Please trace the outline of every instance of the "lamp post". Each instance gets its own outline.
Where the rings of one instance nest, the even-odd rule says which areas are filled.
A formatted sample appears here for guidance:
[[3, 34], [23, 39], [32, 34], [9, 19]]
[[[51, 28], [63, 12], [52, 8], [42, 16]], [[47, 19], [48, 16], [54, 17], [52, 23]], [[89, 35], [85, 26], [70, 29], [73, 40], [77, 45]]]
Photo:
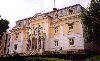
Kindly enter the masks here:
[[55, 0], [54, 1], [54, 9], [55, 7]]

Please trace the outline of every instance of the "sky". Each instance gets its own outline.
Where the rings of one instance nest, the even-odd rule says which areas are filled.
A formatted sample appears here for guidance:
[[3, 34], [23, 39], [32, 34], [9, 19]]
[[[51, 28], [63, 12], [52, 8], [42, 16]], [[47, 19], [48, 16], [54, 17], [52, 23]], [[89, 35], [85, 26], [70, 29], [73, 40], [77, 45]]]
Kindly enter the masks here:
[[[0, 0], [0, 14], [3, 19], [5, 19], [9, 20], [10, 24], [9, 25], [10, 28], [8, 29], [11, 30], [16, 24], [14, 23], [18, 20], [24, 19], [30, 17], [34, 16], [35, 13], [39, 13], [39, 12], [43, 13], [52, 11], [52, 10], [54, 6], [54, 0]], [[91, 0], [55, 0], [55, 7], [59, 9], [70, 6], [77, 4], [79, 4], [83, 6], [85, 8], [89, 5], [90, 1]]]

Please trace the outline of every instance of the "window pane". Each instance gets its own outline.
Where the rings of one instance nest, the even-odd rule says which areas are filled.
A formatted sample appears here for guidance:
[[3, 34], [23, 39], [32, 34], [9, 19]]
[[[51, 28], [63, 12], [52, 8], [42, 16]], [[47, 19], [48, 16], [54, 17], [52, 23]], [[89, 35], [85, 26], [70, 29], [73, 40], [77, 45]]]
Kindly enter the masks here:
[[69, 38], [69, 41], [70, 45], [74, 45], [74, 38]]
[[58, 46], [58, 41], [53, 41], [55, 42], [55, 46]]

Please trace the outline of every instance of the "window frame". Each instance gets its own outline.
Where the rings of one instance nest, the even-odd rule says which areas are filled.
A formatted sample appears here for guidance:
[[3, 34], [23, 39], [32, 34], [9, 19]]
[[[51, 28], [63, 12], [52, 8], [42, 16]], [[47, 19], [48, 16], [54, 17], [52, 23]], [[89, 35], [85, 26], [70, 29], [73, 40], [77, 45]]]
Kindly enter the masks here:
[[68, 24], [69, 28], [69, 30], [72, 30], [73, 28], [73, 24]]
[[55, 46], [59, 46], [58, 41], [58, 40], [53, 41], [55, 42]]
[[69, 39], [69, 45], [74, 45], [75, 43], [75, 37], [71, 37], [67, 39]]
[[58, 27], [53, 28], [55, 29], [55, 33], [59, 32], [58, 31]]

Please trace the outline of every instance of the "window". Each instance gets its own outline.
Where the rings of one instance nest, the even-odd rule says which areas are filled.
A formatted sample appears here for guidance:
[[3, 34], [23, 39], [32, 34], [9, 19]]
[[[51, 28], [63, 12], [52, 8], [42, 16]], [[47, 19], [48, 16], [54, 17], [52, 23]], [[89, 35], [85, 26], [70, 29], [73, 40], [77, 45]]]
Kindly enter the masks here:
[[38, 27], [34, 28], [33, 33], [33, 35], [37, 35], [37, 28]]
[[18, 24], [19, 27], [21, 27], [22, 22], [20, 21]]
[[53, 41], [55, 42], [55, 46], [58, 46], [58, 41]]
[[73, 27], [74, 23], [71, 19], [70, 21], [67, 21], [69, 22], [65, 24], [67, 24], [69, 29], [68, 32], [68, 33], [73, 31]]
[[62, 15], [65, 16], [67, 14], [65, 9], [63, 10], [62, 11]]
[[53, 19], [57, 18], [58, 17], [58, 13], [56, 12], [54, 12], [54, 16]]
[[43, 29], [43, 27], [39, 25], [38, 28], [38, 34], [41, 34], [41, 32]]
[[18, 38], [18, 34], [20, 33], [16, 32], [15, 35], [16, 33], [16, 38]]
[[69, 43], [70, 45], [74, 45], [74, 38], [72, 37], [73, 38], [69, 38]]
[[58, 27], [55, 27], [55, 33], [59, 32], [58, 31]]
[[33, 35], [35, 35], [35, 28], [33, 26]]
[[41, 48], [41, 37], [39, 35], [38, 47], [40, 50]]
[[73, 29], [73, 24], [71, 23], [72, 24], [68, 24], [69, 28], [69, 30]]
[[17, 50], [17, 44], [15, 44], [14, 47], [15, 50]]
[[69, 15], [72, 14], [73, 14], [73, 10], [71, 9], [69, 9]]
[[76, 13], [76, 10], [74, 6], [73, 11], [73, 13]]
[[35, 30], [33, 34], [34, 36], [35, 34]]

